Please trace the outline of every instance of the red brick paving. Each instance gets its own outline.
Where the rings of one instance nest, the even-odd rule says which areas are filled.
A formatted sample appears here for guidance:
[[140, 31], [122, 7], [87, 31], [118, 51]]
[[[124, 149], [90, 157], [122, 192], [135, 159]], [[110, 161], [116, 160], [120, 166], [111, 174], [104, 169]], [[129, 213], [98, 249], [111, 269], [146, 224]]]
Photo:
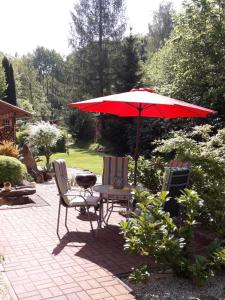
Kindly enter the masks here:
[[0, 253], [5, 255], [5, 271], [18, 298], [26, 300], [55, 299], [71, 299], [75, 300], [96, 299], [134, 299], [134, 297], [115, 275], [130, 271], [131, 267], [139, 260], [124, 253], [123, 248], [123, 241], [122, 237], [119, 233], [118, 223], [121, 220], [119, 214], [113, 213], [109, 223], [113, 224], [108, 228], [104, 228], [98, 231], [97, 237], [94, 237], [90, 231], [90, 225], [88, 221], [80, 220], [77, 216], [77, 212], [69, 208], [68, 223], [71, 232], [67, 233], [62, 221], [60, 225], [60, 233], [62, 238], [60, 243], [56, 234], [56, 229], [58, 202], [56, 187], [54, 183], [45, 183], [37, 186], [38, 194], [50, 205], [39, 207], [33, 207], [18, 209], [1, 210], [0, 243]]

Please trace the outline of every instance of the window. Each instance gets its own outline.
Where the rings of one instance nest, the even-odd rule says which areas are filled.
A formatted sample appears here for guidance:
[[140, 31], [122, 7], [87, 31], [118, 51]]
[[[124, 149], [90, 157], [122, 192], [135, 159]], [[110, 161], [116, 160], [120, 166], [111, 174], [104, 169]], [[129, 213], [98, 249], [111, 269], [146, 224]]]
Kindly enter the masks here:
[[8, 119], [3, 119], [2, 121], [2, 125], [5, 126], [9, 126], [10, 124], [10, 120]]

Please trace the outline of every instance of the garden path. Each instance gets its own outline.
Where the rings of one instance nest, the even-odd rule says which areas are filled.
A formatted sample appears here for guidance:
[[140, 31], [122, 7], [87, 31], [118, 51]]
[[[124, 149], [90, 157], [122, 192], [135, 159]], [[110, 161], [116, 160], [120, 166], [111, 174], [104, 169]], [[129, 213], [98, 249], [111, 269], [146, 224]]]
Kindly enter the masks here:
[[[131, 267], [140, 262], [138, 257], [134, 257], [130, 256], [123, 251], [123, 239], [119, 232], [118, 224], [122, 217], [118, 214], [114, 213], [110, 220], [110, 227], [101, 229], [95, 239], [90, 231], [90, 225], [88, 221], [80, 220], [76, 213], [73, 209], [69, 210], [68, 221], [68, 225], [71, 233], [67, 233], [62, 221], [60, 225], [61, 241], [59, 242], [56, 232], [58, 201], [56, 186], [54, 182], [50, 182], [37, 185], [37, 193], [50, 205], [48, 206], [1, 210], [0, 242], [0, 253], [4, 255], [5, 259], [4, 267], [7, 276], [18, 298], [23, 300], [56, 299], [60, 300], [67, 299], [109, 299], [134, 299], [134, 297], [129, 289], [118, 279], [116, 275], [130, 271]], [[75, 172], [75, 170], [70, 170], [70, 174]], [[98, 180], [100, 183], [100, 176]]]

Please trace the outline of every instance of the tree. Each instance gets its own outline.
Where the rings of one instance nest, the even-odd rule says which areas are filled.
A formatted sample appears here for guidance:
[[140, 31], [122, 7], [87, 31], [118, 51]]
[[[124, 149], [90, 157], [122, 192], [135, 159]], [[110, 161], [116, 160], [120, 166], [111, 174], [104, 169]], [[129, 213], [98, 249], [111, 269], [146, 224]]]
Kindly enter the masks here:
[[149, 32], [148, 35], [148, 48], [150, 53], [154, 53], [156, 51], [164, 45], [166, 40], [169, 36], [171, 32], [173, 29], [173, 18], [174, 12], [172, 4], [172, 2], [169, 2], [165, 3], [160, 3], [158, 11], [155, 11], [153, 17], [153, 22], [148, 25]]
[[126, 92], [139, 85], [142, 76], [141, 72], [141, 68], [139, 56], [137, 47], [137, 43], [136, 38], [132, 35], [131, 31], [129, 37], [125, 38], [122, 48], [122, 50], [120, 62], [121, 66], [117, 68], [118, 70], [116, 73], [116, 92]]
[[61, 108], [65, 101], [66, 96], [65, 93], [65, 78], [64, 80], [65, 71], [64, 73], [65, 64], [61, 55], [54, 50], [49, 50], [43, 47], [37, 47], [32, 56], [32, 63], [38, 75], [37, 78], [42, 86], [46, 97], [48, 102], [51, 107], [51, 113], [53, 118], [57, 118], [60, 114]]
[[[5, 78], [5, 73], [3, 68], [0, 64], [0, 99], [4, 99], [3, 98], [5, 95], [5, 93], [7, 86]], [[0, 52], [0, 62], [1, 60], [2, 62], [2, 58], [1, 56], [2, 56]]]
[[7, 102], [13, 105], [17, 105], [16, 96], [16, 92], [14, 75], [13, 68], [11, 63], [9, 63], [9, 61], [5, 55], [2, 61], [2, 65], [5, 73], [6, 82], [7, 84], [6, 93], [5, 91], [6, 96], [3, 99]]
[[225, 5], [224, 1], [218, 0], [193, 0], [184, 4], [184, 11], [177, 17], [174, 30], [164, 47], [157, 52], [147, 65], [145, 79], [152, 81], [152, 80], [161, 79], [160, 91], [177, 98], [189, 100], [191, 102], [217, 110], [223, 121], [225, 120], [225, 110], [224, 106], [225, 96], [225, 87], [224, 83], [225, 73], [225, 57], [224, 53], [225, 45]]
[[71, 37], [70, 42], [77, 54], [79, 61], [79, 69], [77, 74], [80, 78], [80, 82], [82, 89], [85, 93], [90, 93], [93, 97], [97, 96], [101, 96], [105, 93], [110, 92], [112, 74], [110, 73], [112, 65], [112, 61], [110, 57], [116, 46], [118, 41], [120, 41], [125, 30], [124, 5], [124, 0], [80, 0], [78, 4], [75, 5], [72, 15]]
[[42, 121], [30, 126], [29, 131], [29, 140], [32, 145], [38, 148], [42, 147], [43, 149], [46, 160], [46, 170], [50, 170], [51, 167], [50, 162], [50, 158], [52, 154], [51, 147], [55, 146], [57, 142], [60, 138], [61, 136], [60, 131], [55, 125], [51, 125], [50, 123]]
[[39, 119], [47, 119], [50, 115], [50, 110], [44, 91], [42, 84], [38, 80], [38, 75], [36, 71], [33, 66], [32, 59], [31, 55], [28, 55], [21, 58], [17, 58], [13, 60], [13, 65], [15, 70], [15, 74], [17, 79], [16, 81], [16, 85], [18, 97], [18, 101], [20, 106], [24, 107], [24, 103], [28, 107], [26, 103], [28, 101], [32, 106], [34, 113], [34, 118]]

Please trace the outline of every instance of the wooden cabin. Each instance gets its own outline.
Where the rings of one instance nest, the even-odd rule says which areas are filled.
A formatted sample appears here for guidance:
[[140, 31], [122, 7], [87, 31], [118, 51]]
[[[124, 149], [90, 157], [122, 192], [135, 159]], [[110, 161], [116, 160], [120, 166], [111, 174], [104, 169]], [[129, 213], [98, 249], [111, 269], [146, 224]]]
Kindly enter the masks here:
[[0, 143], [5, 140], [13, 141], [14, 143], [16, 136], [16, 119], [29, 118], [33, 115], [31, 113], [16, 106], [10, 104], [4, 101], [0, 100]]

